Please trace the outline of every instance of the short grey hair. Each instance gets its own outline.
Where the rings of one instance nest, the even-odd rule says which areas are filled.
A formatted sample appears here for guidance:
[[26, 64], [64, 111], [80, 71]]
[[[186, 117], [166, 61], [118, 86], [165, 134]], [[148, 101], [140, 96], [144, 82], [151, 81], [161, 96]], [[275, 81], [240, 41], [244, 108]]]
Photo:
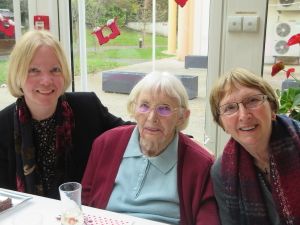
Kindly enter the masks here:
[[[127, 110], [130, 116], [133, 116], [135, 111], [135, 103], [142, 91], [150, 91], [153, 93], [157, 93], [161, 92], [166, 94], [168, 96], [177, 100], [179, 105], [185, 110], [189, 110], [188, 97], [187, 91], [181, 81], [174, 75], [167, 72], [151, 72], [141, 79], [134, 87], [130, 92], [129, 99], [127, 105]], [[188, 124], [188, 117], [181, 126], [177, 128], [179, 131], [185, 129]]]

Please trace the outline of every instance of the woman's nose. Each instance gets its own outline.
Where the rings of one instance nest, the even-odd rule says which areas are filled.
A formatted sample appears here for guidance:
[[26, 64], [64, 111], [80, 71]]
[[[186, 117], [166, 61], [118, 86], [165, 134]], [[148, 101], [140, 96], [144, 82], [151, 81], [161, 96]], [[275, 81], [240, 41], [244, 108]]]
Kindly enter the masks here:
[[148, 118], [150, 120], [152, 120], [156, 121], [157, 117], [157, 113], [155, 108], [153, 108], [149, 111]]
[[41, 83], [45, 85], [46, 85], [52, 82], [52, 78], [53, 79], [50, 73], [48, 72], [43, 72], [41, 75]]
[[244, 103], [239, 103], [239, 107], [238, 111], [240, 118], [249, 117], [249, 110], [242, 104]]

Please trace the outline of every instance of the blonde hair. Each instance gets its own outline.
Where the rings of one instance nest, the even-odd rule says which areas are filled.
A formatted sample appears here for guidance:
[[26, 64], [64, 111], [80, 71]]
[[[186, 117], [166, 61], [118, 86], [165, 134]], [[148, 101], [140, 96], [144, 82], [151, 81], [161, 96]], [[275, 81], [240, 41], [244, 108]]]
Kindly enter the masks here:
[[219, 79], [215, 84], [211, 91], [210, 96], [210, 106], [214, 121], [222, 127], [219, 116], [219, 109], [220, 103], [225, 96], [226, 95], [235, 89], [237, 84], [242, 86], [259, 90], [262, 94], [267, 95], [269, 101], [273, 112], [277, 113], [279, 108], [278, 98], [275, 92], [269, 83], [267, 82], [261, 77], [245, 69], [241, 68], [235, 68], [219, 78]]
[[61, 67], [64, 80], [64, 91], [68, 88], [71, 82], [71, 75], [67, 60], [64, 52], [58, 40], [56, 40], [52, 34], [47, 31], [37, 30], [32, 30], [34, 31], [29, 31], [24, 34], [21, 39], [17, 41], [11, 53], [9, 58], [8, 69], [8, 87], [11, 94], [15, 97], [20, 97], [24, 95], [22, 91], [22, 86], [25, 82], [27, 78], [29, 66], [38, 48], [42, 46], [48, 46], [52, 48], [54, 52], [57, 57]]
[[[135, 111], [135, 103], [139, 96], [141, 92], [146, 91], [150, 91], [153, 93], [157, 93], [161, 92], [172, 98], [176, 99], [181, 107], [185, 110], [189, 110], [188, 95], [186, 90], [182, 83], [178, 78], [171, 74], [166, 72], [152, 72], [148, 74], [136, 84], [129, 95], [129, 99], [127, 105], [127, 110], [131, 117], [133, 116]], [[177, 130], [180, 131], [187, 127], [189, 118], [186, 118], [184, 122], [183, 122], [181, 126], [177, 127]]]

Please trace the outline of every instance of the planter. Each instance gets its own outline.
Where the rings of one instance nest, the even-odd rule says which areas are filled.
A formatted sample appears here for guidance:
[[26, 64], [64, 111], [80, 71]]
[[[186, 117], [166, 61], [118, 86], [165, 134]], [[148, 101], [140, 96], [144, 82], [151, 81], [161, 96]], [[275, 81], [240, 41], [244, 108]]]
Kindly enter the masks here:
[[291, 87], [295, 88], [293, 87], [300, 87], [300, 83], [299, 83], [296, 81], [291, 79], [287, 79], [282, 82], [282, 86], [281, 89], [284, 90], [289, 88]]
[[185, 56], [185, 69], [192, 68], [205, 68], [206, 70], [208, 62], [208, 58], [209, 57], [205, 56], [189, 55], [187, 56]]

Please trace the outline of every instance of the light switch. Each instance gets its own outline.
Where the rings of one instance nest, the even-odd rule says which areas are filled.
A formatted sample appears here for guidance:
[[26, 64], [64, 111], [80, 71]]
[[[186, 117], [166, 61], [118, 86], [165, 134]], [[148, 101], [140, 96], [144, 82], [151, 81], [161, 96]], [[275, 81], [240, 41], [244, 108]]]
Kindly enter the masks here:
[[244, 16], [243, 19], [243, 31], [246, 32], [257, 32], [258, 30], [259, 21], [259, 17], [257, 16]]
[[241, 32], [242, 30], [242, 16], [229, 16], [228, 19], [228, 31], [233, 32]]

